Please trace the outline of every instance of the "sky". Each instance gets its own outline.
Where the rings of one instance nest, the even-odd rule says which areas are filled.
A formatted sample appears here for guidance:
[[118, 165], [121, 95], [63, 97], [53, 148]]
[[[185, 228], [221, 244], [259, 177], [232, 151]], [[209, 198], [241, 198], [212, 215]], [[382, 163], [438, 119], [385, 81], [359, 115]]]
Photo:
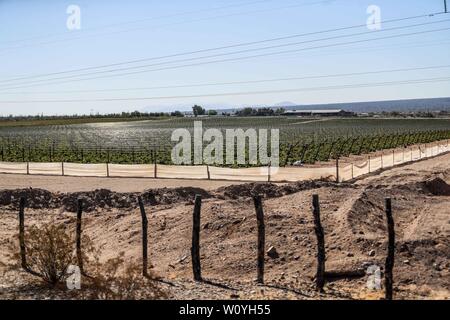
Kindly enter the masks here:
[[[285, 103], [312, 104], [440, 97], [450, 96], [450, 14], [425, 15], [444, 11], [444, 0], [230, 0], [158, 0], [69, 0], [0, 0], [0, 115], [116, 113], [136, 110], [153, 112], [187, 110], [195, 103], [212, 109]], [[365, 25], [371, 14], [367, 10], [372, 4], [380, 8], [381, 30], [371, 30]], [[322, 31], [347, 27], [354, 27], [332, 32]], [[407, 17], [417, 17], [395, 22], [388, 21]], [[69, 9], [79, 8], [79, 15]]]

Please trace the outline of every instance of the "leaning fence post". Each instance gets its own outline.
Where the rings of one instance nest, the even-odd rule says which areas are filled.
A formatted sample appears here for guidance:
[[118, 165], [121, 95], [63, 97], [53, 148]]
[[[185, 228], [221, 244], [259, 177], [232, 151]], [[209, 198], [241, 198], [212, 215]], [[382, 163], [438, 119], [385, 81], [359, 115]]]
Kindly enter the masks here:
[[141, 196], [138, 196], [138, 202], [141, 214], [142, 222], [142, 248], [143, 270], [143, 276], [148, 276], [148, 235], [147, 237], [148, 229], [148, 221], [145, 210], [142, 200]]
[[264, 281], [264, 263], [265, 241], [265, 231], [264, 216], [261, 197], [259, 194], [253, 197], [256, 214], [257, 220], [258, 235], [257, 270], [257, 282], [263, 285]]
[[195, 195], [195, 201], [193, 215], [193, 219], [192, 242], [191, 253], [193, 272], [194, 278], [197, 282], [202, 280], [201, 274], [200, 251], [200, 224], [201, 202], [201, 195]]
[[388, 232], [388, 252], [385, 264], [385, 298], [388, 300], [392, 300], [393, 296], [393, 272], [394, 260], [395, 240], [395, 236], [394, 223], [392, 215], [391, 198], [386, 198], [385, 201], [386, 213]]
[[77, 201], [77, 210], [76, 231], [76, 253], [77, 257], [78, 265], [82, 274], [84, 273], [81, 247], [81, 243], [82, 223], [82, 203], [83, 203], [81, 198], [80, 197]]
[[314, 224], [314, 228], [317, 240], [317, 258], [318, 260], [316, 278], [316, 287], [318, 291], [322, 291], [325, 283], [325, 245], [324, 234], [320, 219], [320, 214], [319, 197], [316, 193], [313, 197], [313, 206]]
[[26, 259], [25, 235], [24, 217], [25, 199], [24, 197], [20, 197], [19, 208], [19, 242], [20, 248], [21, 266], [24, 270], [28, 270]]

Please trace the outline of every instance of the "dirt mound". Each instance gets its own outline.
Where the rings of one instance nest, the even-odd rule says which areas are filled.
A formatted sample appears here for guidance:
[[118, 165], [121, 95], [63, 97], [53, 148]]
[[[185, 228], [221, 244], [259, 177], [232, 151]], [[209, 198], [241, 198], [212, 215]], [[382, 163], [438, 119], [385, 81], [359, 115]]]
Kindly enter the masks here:
[[[114, 208], [119, 209], [132, 209], [138, 207], [138, 197], [139, 193], [120, 193], [105, 189], [100, 189], [88, 192], [60, 193], [52, 193], [46, 190], [29, 188], [31, 189], [26, 189], [6, 190], [0, 191], [0, 206], [15, 210], [19, 208], [19, 199], [23, 196], [26, 200], [26, 207], [36, 209], [47, 209], [62, 208], [66, 211], [71, 212], [76, 212], [78, 199], [82, 199], [83, 212], [91, 212], [97, 208], [106, 209]], [[199, 194], [205, 199], [210, 198], [211, 194], [200, 188], [188, 188], [167, 188], [146, 190], [142, 195], [144, 203], [148, 205], [169, 204], [195, 200], [195, 195]]]
[[105, 189], [101, 189], [90, 192], [80, 192], [60, 195], [60, 204], [66, 211], [73, 212], [77, 211], [77, 201], [79, 198], [83, 200], [83, 211], [89, 212], [94, 210], [96, 207], [105, 208], [133, 208], [137, 206], [137, 196], [133, 194], [123, 193], [118, 193]]
[[386, 232], [386, 226], [384, 214], [384, 209], [383, 205], [384, 201], [384, 193], [377, 190], [375, 191], [371, 191], [363, 192], [359, 198], [354, 203], [348, 214], [347, 218], [354, 234], [366, 235], [367, 236], [372, 235], [372, 237]]
[[21, 197], [25, 197], [26, 201], [26, 206], [30, 208], [36, 209], [49, 208], [58, 208], [58, 202], [51, 192], [45, 190], [39, 189], [27, 188], [29, 189], [4, 190], [0, 191], [0, 206], [9, 206], [13, 208], [19, 208], [19, 201]]
[[193, 201], [196, 195], [201, 195], [203, 199], [211, 198], [213, 196], [205, 190], [200, 188], [190, 187], [181, 187], [179, 188], [169, 188], [153, 189], [145, 190], [142, 195], [144, 202], [152, 205], [163, 204], [169, 204], [186, 201]]
[[235, 199], [249, 197], [256, 195], [260, 195], [265, 198], [273, 198], [280, 197], [301, 191], [325, 187], [337, 187], [341, 188], [350, 187], [356, 187], [350, 184], [338, 184], [333, 182], [319, 181], [303, 181], [301, 182], [279, 185], [271, 183], [251, 183], [222, 187], [217, 190], [217, 194], [221, 197]]
[[423, 185], [424, 189], [434, 195], [441, 196], [450, 196], [450, 185], [448, 185], [445, 181], [440, 178], [434, 178], [434, 179], [423, 182]]

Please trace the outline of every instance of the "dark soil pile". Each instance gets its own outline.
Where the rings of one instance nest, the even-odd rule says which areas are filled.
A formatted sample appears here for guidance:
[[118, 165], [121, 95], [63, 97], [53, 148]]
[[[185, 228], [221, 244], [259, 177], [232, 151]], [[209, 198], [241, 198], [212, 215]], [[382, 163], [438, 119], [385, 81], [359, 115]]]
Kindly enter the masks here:
[[187, 202], [193, 201], [196, 195], [200, 195], [204, 199], [210, 198], [213, 196], [203, 189], [199, 188], [189, 187], [184, 187], [182, 188], [172, 188], [150, 189], [145, 191], [142, 195], [143, 201], [148, 204], [152, 205], [163, 204], [169, 204], [189, 201]]
[[439, 196], [450, 196], [450, 185], [448, 185], [445, 181], [440, 178], [434, 178], [434, 179], [426, 181], [423, 183], [424, 189], [434, 195]]
[[[45, 190], [28, 188], [28, 189], [4, 190], [0, 191], [0, 206], [13, 210], [18, 210], [20, 197], [25, 197], [26, 201], [26, 207], [34, 209], [49, 209], [62, 208], [66, 211], [71, 212], [77, 212], [78, 199], [82, 199], [82, 208], [84, 212], [91, 212], [97, 208], [106, 209], [114, 208], [119, 209], [132, 209], [138, 207], [138, 193], [119, 193], [104, 189], [100, 189], [89, 192], [61, 193], [52, 193]], [[212, 197], [207, 191], [199, 188], [163, 188], [147, 190], [141, 194], [144, 203], [148, 205], [168, 204], [193, 201], [197, 193], [205, 199]]]
[[315, 189], [324, 187], [353, 188], [356, 186], [344, 183], [338, 184], [333, 182], [321, 181], [303, 181], [299, 182], [280, 185], [269, 183], [252, 183], [228, 186], [219, 188], [217, 192], [219, 198], [226, 198], [235, 199], [251, 197], [255, 195], [259, 195], [265, 198], [275, 198], [305, 190]]

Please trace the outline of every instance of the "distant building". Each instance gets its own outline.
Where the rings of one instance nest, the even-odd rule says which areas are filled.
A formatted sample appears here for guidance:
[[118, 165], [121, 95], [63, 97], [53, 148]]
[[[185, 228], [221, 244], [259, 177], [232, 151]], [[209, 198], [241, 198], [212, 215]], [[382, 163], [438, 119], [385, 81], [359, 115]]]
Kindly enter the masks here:
[[324, 117], [334, 117], [332, 116], [341, 117], [351, 117], [357, 115], [353, 112], [347, 111], [340, 109], [331, 109], [327, 110], [288, 110], [281, 115], [288, 116], [313, 117], [315, 116]]

